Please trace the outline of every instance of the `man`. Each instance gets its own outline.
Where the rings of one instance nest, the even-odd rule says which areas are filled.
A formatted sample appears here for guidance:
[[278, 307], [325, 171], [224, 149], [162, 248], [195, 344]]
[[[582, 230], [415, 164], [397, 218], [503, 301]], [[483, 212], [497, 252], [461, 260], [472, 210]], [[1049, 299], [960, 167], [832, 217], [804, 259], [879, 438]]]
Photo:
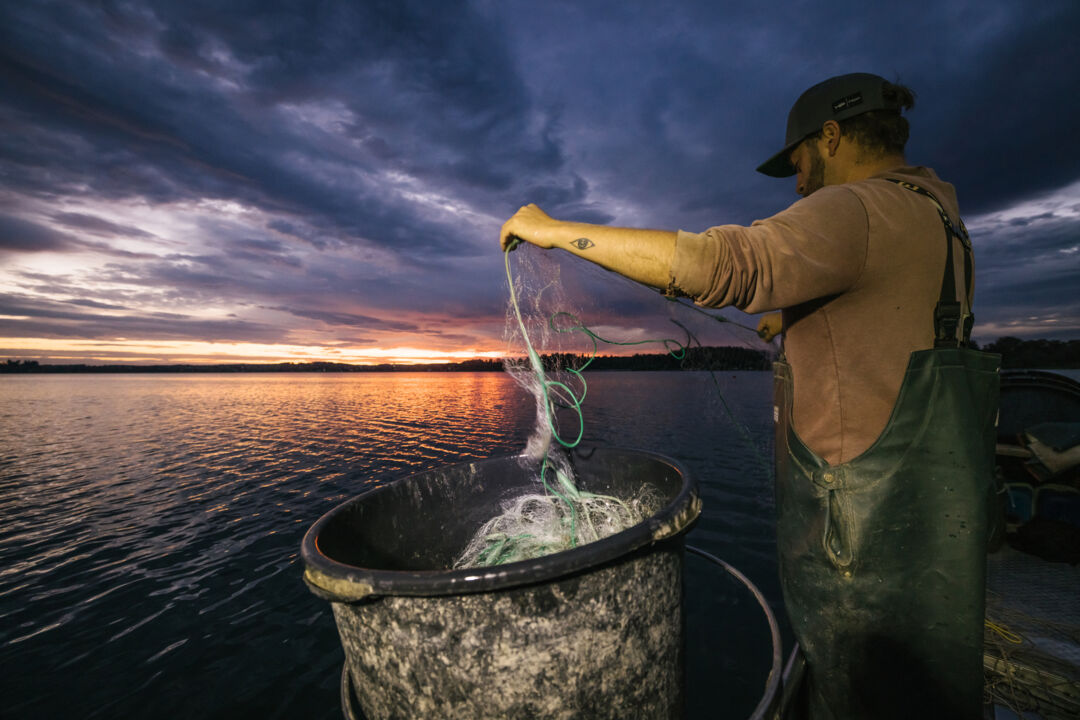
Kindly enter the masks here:
[[[913, 92], [874, 75], [858, 73], [831, 78], [802, 93], [789, 114], [785, 146], [758, 169], [777, 178], [795, 175], [800, 200], [777, 215], [745, 227], [724, 224], [700, 234], [598, 226], [554, 220], [533, 204], [520, 209], [501, 229], [503, 249], [520, 239], [545, 248], [561, 248], [630, 278], [710, 306], [733, 305], [750, 313], [781, 310], [786, 359], [776, 363], [777, 533], [786, 610], [808, 666], [807, 700], [810, 718], [977, 718], [981, 713], [986, 504], [993, 463], [993, 426], [997, 402], [997, 357], [967, 349], [973, 274], [969, 246], [952, 188], [927, 167], [908, 167], [903, 154], [909, 127], [901, 112], [914, 106]], [[768, 316], [761, 327], [763, 337], [779, 329]]]

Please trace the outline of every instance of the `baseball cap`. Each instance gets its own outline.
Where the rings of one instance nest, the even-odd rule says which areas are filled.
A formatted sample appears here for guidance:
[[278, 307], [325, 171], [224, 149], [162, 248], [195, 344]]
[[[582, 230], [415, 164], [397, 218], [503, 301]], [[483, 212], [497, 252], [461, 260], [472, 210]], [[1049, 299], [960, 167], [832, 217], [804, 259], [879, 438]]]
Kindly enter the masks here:
[[883, 89], [887, 81], [879, 76], [867, 73], [851, 73], [830, 78], [806, 90], [797, 100], [789, 113], [784, 147], [756, 169], [760, 173], [774, 177], [788, 177], [796, 173], [789, 160], [790, 153], [805, 138], [821, 129], [822, 125], [829, 120], [839, 121], [870, 111], [884, 109], [900, 110], [899, 103], [886, 101], [883, 95]]

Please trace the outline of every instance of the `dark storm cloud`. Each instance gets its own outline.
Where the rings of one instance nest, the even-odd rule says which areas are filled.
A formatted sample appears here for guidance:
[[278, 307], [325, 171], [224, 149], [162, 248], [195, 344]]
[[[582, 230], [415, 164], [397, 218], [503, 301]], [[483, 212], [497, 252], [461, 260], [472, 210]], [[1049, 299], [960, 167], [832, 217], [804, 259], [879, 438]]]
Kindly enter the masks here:
[[[569, 45], [572, 62], [587, 62], [589, 50], [617, 53], [621, 61], [583, 75], [573, 106], [586, 103], [611, 129], [589, 147], [606, 179], [639, 202], [660, 226], [696, 229], [725, 222], [745, 223], [781, 210], [795, 199], [793, 181], [764, 178], [753, 169], [782, 145], [786, 117], [792, 103], [804, 89], [829, 75], [864, 70], [908, 83], [920, 95], [911, 119], [910, 161], [932, 166], [958, 186], [964, 212], [977, 214], [1038, 191], [1058, 188], [1080, 177], [1080, 143], [1068, 142], [1080, 103], [1073, 74], [1062, 69], [1080, 66], [1080, 45], [1072, 40], [1080, 26], [1080, 4], [1066, 0], [1031, 5], [1007, 0], [996, 2], [907, 3], [872, 6], [854, 2], [785, 4], [783, 17], [769, 16], [768, 3], [753, 11], [708, 3], [681, 3], [635, 21], [626, 18], [630, 13], [595, 11], [597, 32], [589, 44]], [[600, 83], [635, 89], [618, 94]], [[635, 49], [619, 51], [619, 42]]]
[[1056, 189], [1080, 179], [1080, 144], [1076, 140], [1076, 119], [1080, 106], [1074, 68], [1080, 67], [1080, 43], [1075, 42], [1080, 23], [1080, 2], [1056, 2], [1038, 3], [995, 3], [985, 6], [970, 4], [955, 20], [979, 27], [982, 42], [954, 41], [953, 46], [961, 48], [963, 63], [948, 62], [948, 73], [935, 73], [925, 68], [918, 79], [925, 94], [948, 99], [932, 117], [919, 120], [930, 129], [920, 138], [919, 146], [961, 190], [961, 200], [968, 213], [983, 212], [1014, 199]]
[[[423, 208], [382, 193], [377, 186], [361, 193], [335, 175], [348, 170], [381, 174], [390, 168], [438, 186], [464, 186], [488, 194], [508, 188], [520, 166], [541, 173], [555, 171], [564, 162], [557, 144], [542, 126], [534, 133], [530, 101], [512, 70], [513, 62], [496, 31], [464, 3], [336, 4], [317, 9], [293, 3], [262, 3], [253, 15], [212, 12], [219, 4], [159, 3], [146, 6], [39, 4], [10, 19], [13, 39], [3, 60], [3, 75], [16, 91], [14, 109], [39, 121], [32, 154], [4, 153], [17, 162], [11, 172], [27, 187], [45, 193], [88, 186], [100, 197], [145, 197], [157, 202], [206, 197], [228, 198], [322, 217], [348, 236], [404, 252], [442, 252], [464, 240], [456, 227], [427, 217]], [[310, 130], [300, 134], [288, 128], [289, 107], [332, 101], [348, 113], [342, 129], [380, 151], [373, 157]], [[62, 49], [57, 59], [46, 60], [33, 45], [40, 26], [51, 27], [50, 45]], [[86, 144], [50, 147], [51, 137], [76, 129]], [[236, 89], [224, 91], [215, 83], [233, 83]], [[125, 31], [118, 36], [107, 32], [118, 25]]]
[[418, 329], [417, 325], [409, 322], [385, 321], [378, 318], [346, 312], [340, 312], [304, 309], [291, 309], [287, 307], [278, 306], [269, 308], [270, 309], [291, 314], [298, 317], [320, 321], [329, 325], [339, 325], [348, 327], [387, 331], [413, 332]]
[[995, 225], [987, 223], [973, 229], [981, 270], [988, 272], [1015, 272], [1017, 258], [1022, 258], [1028, 263], [1034, 263], [1039, 266], [1046, 264], [1060, 264], [1080, 274], [1080, 263], [1069, 263], [1068, 258], [1077, 256], [1080, 245], [1080, 216], [1063, 218], [1048, 212], [1038, 215], [1001, 221]]
[[[1013, 334], [1030, 335], [1036, 326], [1038, 336], [1067, 338], [1076, 336], [1080, 330], [1080, 294], [1075, 291], [1080, 285], [1080, 216], [1061, 217], [1052, 213], [1038, 213], [1030, 216], [982, 223], [976, 236], [979, 265], [975, 307], [977, 319], [995, 326], [1019, 325]], [[1035, 323], [1032, 318], [1039, 318], [1053, 322]]]
[[[918, 92], [908, 156], [956, 184], [964, 215], [978, 219], [1080, 181], [1080, 148], [1071, 129], [1080, 101], [1072, 69], [1080, 65], [1080, 5], [1072, 0], [971, 0], [871, 5], [853, 0], [785, 3], [465, 2], [330, 3], [150, 0], [75, 3], [43, 1], [0, 6], [0, 251], [6, 260], [41, 251], [100, 254], [112, 260], [96, 269], [50, 276], [38, 267], [9, 272], [20, 292], [53, 293], [85, 308], [128, 307], [126, 321], [104, 312], [83, 319], [102, 334], [109, 322], [131, 323], [145, 303], [176, 306], [179, 335], [199, 327], [184, 314], [205, 304], [230, 305], [242, 313], [270, 307], [337, 331], [439, 333], [418, 314], [500, 326], [506, 287], [494, 239], [499, 223], [524, 202], [536, 202], [557, 218], [689, 230], [770, 216], [795, 200], [793, 181], [764, 178], [753, 169], [781, 145], [787, 109], [802, 90], [829, 75], [865, 69], [909, 84]], [[1059, 253], [1075, 244], [1059, 215], [1033, 207], [976, 234], [980, 319], [1051, 308], [1078, 313], [1065, 297], [1076, 257]], [[581, 306], [603, 322], [664, 325], [664, 304], [654, 294], [568, 272], [562, 276]], [[208, 330], [271, 340], [261, 323], [238, 320]], [[112, 217], [107, 208], [121, 205], [141, 212]], [[77, 325], [77, 317], [40, 319]]]
[[1019, 312], [1028, 313], [1042, 311], [1052, 314], [1063, 314], [1075, 317], [1080, 310], [1080, 299], [1077, 295], [1077, 273], [1060, 266], [1053, 268], [1049, 268], [1037, 278], [1019, 278], [1014, 281], [1005, 279], [991, 287], [996, 296], [996, 303], [1009, 309], [1005, 318], [995, 318], [1001, 322]]
[[280, 339], [281, 329], [272, 326], [241, 320], [208, 320], [176, 315], [162, 317], [151, 314], [104, 314], [74, 311], [63, 303], [8, 295], [0, 299], [0, 319], [0, 336], [21, 337], [97, 339], [136, 338], [143, 340], [228, 341], [275, 342]]
[[[115, 247], [105, 242], [88, 240], [16, 217], [0, 215], [0, 253], [6, 252], [13, 253], [17, 252], [30, 253], [38, 252], [91, 251], [106, 255], [141, 259], [155, 257], [155, 255], [130, 251]], [[101, 234], [100, 228], [96, 228], [93, 234]]]
[[156, 257], [151, 254], [130, 251], [115, 247], [105, 242], [85, 240], [35, 223], [12, 217], [0, 215], [0, 253], [73, 252], [92, 252], [111, 256], [138, 259]]
[[152, 234], [135, 227], [117, 224], [96, 216], [79, 213], [56, 213], [50, 217], [55, 222], [66, 227], [96, 235], [110, 237], [121, 236], [139, 238], [152, 238]]
[[19, 218], [8, 216], [0, 215], [0, 252], [7, 251], [34, 252], [54, 251], [70, 249], [76, 244], [70, 236]]
[[265, 263], [269, 265], [283, 265], [295, 268], [301, 268], [303, 264], [301, 258], [291, 252], [289, 248], [279, 241], [261, 238], [244, 238], [233, 241], [229, 244], [231, 258], [236, 261], [259, 263]]
[[79, 306], [110, 310], [125, 310], [129, 309], [123, 306], [89, 299], [79, 299], [62, 300], [62, 302]]
[[[16, 291], [0, 295], [0, 302], [13, 298], [36, 298], [105, 309], [125, 309], [132, 313], [140, 312], [140, 308], [172, 302], [176, 303], [184, 297], [184, 291], [172, 287], [150, 284], [143, 287], [99, 285], [89, 292], [83, 275], [77, 273], [51, 275], [43, 273], [17, 271], [12, 273]], [[98, 274], [98, 279], [107, 279], [104, 274]], [[94, 298], [85, 297], [92, 292]]]

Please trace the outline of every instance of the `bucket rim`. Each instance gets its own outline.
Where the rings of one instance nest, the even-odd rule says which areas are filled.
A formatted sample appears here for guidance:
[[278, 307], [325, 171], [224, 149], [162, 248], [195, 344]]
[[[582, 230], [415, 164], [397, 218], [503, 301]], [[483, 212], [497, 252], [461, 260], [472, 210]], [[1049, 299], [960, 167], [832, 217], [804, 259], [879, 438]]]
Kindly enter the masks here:
[[682, 479], [682, 486], [672, 500], [641, 522], [620, 532], [572, 549], [528, 560], [493, 566], [435, 570], [392, 570], [361, 567], [341, 562], [324, 554], [318, 547], [318, 536], [338, 514], [378, 493], [388, 492], [400, 483], [418, 482], [434, 473], [461, 467], [518, 461], [525, 456], [520, 454], [462, 462], [410, 474], [383, 486], [365, 491], [341, 503], [318, 519], [306, 532], [301, 544], [301, 557], [305, 565], [304, 580], [314, 594], [334, 602], [354, 602], [375, 596], [444, 596], [498, 590], [549, 581], [610, 562], [647, 546], [686, 534], [699, 516], [702, 505], [696, 481], [679, 461], [656, 452], [616, 447], [597, 447], [585, 449], [576, 448], [572, 454], [587, 460], [596, 454], [627, 455], [657, 461], [670, 467]]

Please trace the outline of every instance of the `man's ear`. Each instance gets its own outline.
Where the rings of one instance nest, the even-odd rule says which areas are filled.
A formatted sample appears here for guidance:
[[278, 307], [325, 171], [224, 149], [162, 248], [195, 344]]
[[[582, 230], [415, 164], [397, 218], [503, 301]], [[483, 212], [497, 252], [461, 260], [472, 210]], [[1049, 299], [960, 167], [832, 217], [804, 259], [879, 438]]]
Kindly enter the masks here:
[[827, 120], [822, 127], [822, 135], [826, 143], [828, 154], [830, 157], [834, 157], [841, 141], [841, 131], [837, 122], [833, 120]]

